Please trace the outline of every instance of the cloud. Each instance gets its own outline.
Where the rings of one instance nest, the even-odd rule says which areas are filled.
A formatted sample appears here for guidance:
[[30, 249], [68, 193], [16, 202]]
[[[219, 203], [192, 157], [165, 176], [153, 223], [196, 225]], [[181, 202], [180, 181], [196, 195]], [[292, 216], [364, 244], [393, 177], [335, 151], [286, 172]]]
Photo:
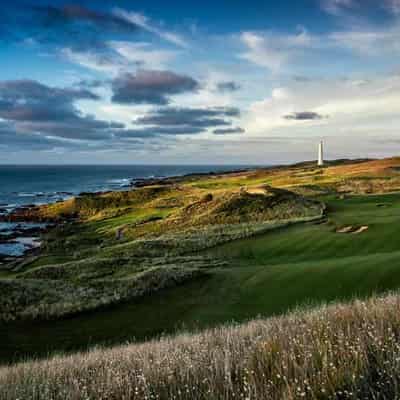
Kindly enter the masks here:
[[85, 89], [68, 89], [52, 88], [32, 80], [18, 80], [14, 81], [6, 81], [0, 82], [0, 117], [4, 119], [23, 121], [55, 121], [66, 120], [72, 116], [76, 116], [72, 103], [77, 100], [97, 100], [98, 96]]
[[33, 80], [0, 81], [0, 118], [11, 124], [15, 132], [27, 134], [38, 134], [55, 137], [61, 137], [70, 139], [91, 140], [103, 140], [111, 137], [114, 131], [123, 128], [123, 124], [98, 120], [90, 115], [85, 115], [74, 105], [77, 100], [96, 100], [100, 98], [87, 89], [65, 88], [50, 87]]
[[149, 127], [128, 129], [117, 131], [116, 135], [121, 138], [140, 138], [144, 139], [167, 135], [169, 136], [186, 135], [198, 134], [204, 131], [204, 127], [188, 126], [155, 126], [153, 127]]
[[[122, 130], [116, 134], [120, 137], [147, 138], [167, 135], [174, 136], [199, 134], [205, 132], [210, 128], [221, 126], [230, 126], [232, 118], [237, 118], [240, 114], [239, 109], [228, 107], [200, 108], [187, 108], [185, 107], [179, 108], [166, 107], [157, 110], [133, 121], [133, 125], [140, 125], [141, 127], [132, 129]], [[231, 133], [238, 128], [231, 128]]]
[[135, 43], [128, 41], [120, 41], [115, 40], [107, 42], [109, 47], [130, 64], [133, 64], [145, 68], [156, 69], [163, 68], [173, 60], [178, 55], [177, 51], [164, 50], [156, 49], [152, 49], [149, 43], [139, 42], [141, 43]]
[[192, 78], [186, 75], [180, 75], [170, 71], [152, 70], [139, 70], [134, 74], [126, 73], [119, 76], [112, 81], [112, 90], [113, 92], [112, 101], [116, 103], [125, 104], [146, 104], [165, 105], [169, 103], [170, 96], [187, 92], [195, 92], [199, 87], [199, 83]]
[[366, 28], [357, 30], [353, 29], [339, 32], [335, 32], [329, 35], [327, 39], [331, 44], [333, 46], [350, 50], [360, 55], [373, 56], [391, 55], [394, 52], [400, 51], [400, 44], [399, 40], [400, 34], [400, 28], [396, 25], [380, 29]]
[[239, 55], [240, 58], [247, 60], [259, 66], [264, 67], [275, 73], [281, 71], [294, 56], [298, 55], [300, 49], [309, 48], [315, 44], [314, 39], [304, 28], [300, 28], [299, 33], [292, 35], [282, 35], [272, 32], [265, 32], [261, 33], [253, 32], [243, 32], [240, 36], [240, 42], [246, 46], [247, 51]]
[[232, 92], [236, 91], [240, 89], [240, 85], [233, 81], [225, 81], [223, 82], [218, 82], [217, 85], [216, 84], [218, 90], [222, 92]]
[[230, 128], [222, 128], [213, 130], [213, 133], [216, 135], [224, 135], [237, 134], [241, 134], [245, 133], [245, 130], [243, 128], [239, 127], [234, 127]]
[[59, 51], [59, 55], [68, 61], [92, 70], [109, 74], [116, 75], [128, 66], [127, 62], [121, 57], [108, 50], [96, 51], [77, 51], [71, 48], [64, 48]]
[[[19, 133], [15, 132], [13, 125], [5, 122], [0, 122], [0, 149], [2, 150], [6, 149], [7, 151], [26, 150], [44, 151], [59, 147], [66, 144], [60, 141], [55, 138], [51, 138], [43, 136], [39, 134], [27, 133]], [[67, 145], [70, 146], [69, 142]]]
[[33, 80], [25, 79], [27, 80], [18, 80], [0, 81], [0, 96], [4, 99], [16, 100], [31, 99], [31, 100], [38, 99], [51, 100], [55, 99], [68, 101], [80, 99], [90, 99], [94, 100], [99, 98], [96, 95], [86, 90], [79, 90], [68, 88], [60, 88], [50, 87]]
[[15, 6], [5, 7], [2, 27], [0, 27], [0, 37], [9, 42], [16, 42], [31, 46], [41, 46], [47, 52], [58, 55], [71, 62], [93, 70], [108, 73], [116, 74], [123, 70], [127, 71], [139, 66], [148, 69], [160, 69], [165, 68], [166, 64], [176, 56], [176, 51], [152, 49], [150, 44], [142, 42], [134, 43], [139, 35], [143, 39], [143, 34], [157, 35], [166, 40], [182, 47], [186, 46], [183, 40], [177, 35], [153, 26], [144, 15], [128, 12], [121, 9], [117, 9], [110, 11], [101, 11], [78, 4], [61, 6], [54, 5], [43, 5], [20, 7]]
[[333, 15], [340, 15], [344, 12], [354, 8], [354, 7], [358, 5], [356, 1], [354, 0], [322, 0], [321, 5], [322, 9], [326, 12]]
[[42, 18], [42, 22], [44, 26], [49, 27], [57, 25], [68, 25], [76, 23], [92, 24], [102, 29], [108, 29], [121, 32], [136, 32], [139, 26], [132, 21], [112, 13], [102, 12], [90, 9], [78, 4], [73, 4], [60, 7], [52, 6], [36, 6], [32, 9]]
[[399, 15], [400, 13], [400, 0], [384, 0], [383, 3], [384, 7], [390, 12], [396, 15]]
[[326, 118], [328, 118], [315, 112], [294, 112], [296, 113], [289, 114], [284, 116], [283, 118], [289, 120], [303, 121], [310, 120], [316, 120]]
[[241, 41], [245, 44], [248, 49], [248, 51], [240, 55], [240, 57], [253, 63], [260, 66], [265, 67], [273, 71], [278, 71], [288, 60], [288, 55], [283, 52], [273, 45], [272, 41], [258, 34], [250, 32], [244, 32], [241, 36]]
[[137, 43], [120, 40], [110, 40], [104, 42], [102, 48], [78, 50], [68, 47], [64, 48], [59, 51], [60, 56], [68, 61], [92, 70], [110, 74], [115, 76], [124, 72], [135, 70], [136, 68], [149, 69], [161, 69], [166, 67], [177, 56], [178, 52], [167, 50], [155, 49], [148, 43], [143, 42]]
[[[289, 81], [286, 86], [273, 90], [270, 96], [261, 101], [256, 101], [252, 103], [240, 123], [247, 132], [247, 136], [270, 135], [317, 136], [321, 135], [321, 130], [326, 135], [333, 135], [338, 138], [351, 134], [355, 137], [362, 137], [384, 132], [393, 134], [400, 121], [398, 113], [398, 104], [400, 104], [400, 76], [391, 75], [387, 77], [363, 79], [331, 79], [317, 80], [310, 82], [299, 82]], [[303, 119], [313, 117], [313, 115], [299, 115], [298, 110], [304, 110], [323, 116], [330, 116], [325, 118]], [[293, 122], [302, 120], [310, 122], [305, 124]], [[281, 116], [291, 116], [289, 119]]]
[[87, 90], [93, 89], [100, 88], [104, 86], [106, 82], [102, 80], [98, 79], [82, 79], [78, 82], [73, 85], [79, 88], [85, 89], [89, 89]]
[[397, 21], [388, 23], [382, 27], [378, 27], [365, 22], [357, 24], [353, 23], [346, 23], [344, 29], [321, 34], [309, 34], [305, 29], [301, 29], [298, 34], [284, 34], [277, 32], [245, 32], [240, 35], [239, 40], [240, 44], [245, 46], [246, 50], [239, 53], [238, 57], [247, 60], [253, 64], [267, 69], [275, 75], [282, 75], [290, 74], [297, 77], [307, 75], [315, 71], [314, 63], [323, 64], [328, 73], [332, 71], [332, 56], [339, 57], [347, 64], [345, 68], [353, 71], [354, 63], [360, 62], [360, 57], [375, 57], [379, 63], [387, 63], [387, 57], [391, 57], [400, 52], [400, 25]]
[[131, 37], [144, 29], [131, 21], [107, 11], [101, 11], [78, 4], [64, 5], [60, 6], [56, 5], [25, 5], [23, 8], [18, 0], [16, 4], [12, 3], [3, 8], [1, 36], [8, 41], [19, 42], [29, 39], [31, 43], [52, 46], [57, 48], [61, 45], [78, 50], [87, 50], [102, 49], [105, 38], [111, 34], [120, 37]]
[[134, 122], [147, 125], [149, 124], [156, 125], [167, 125], [171, 126], [200, 124], [202, 126], [211, 126], [217, 120], [218, 122], [221, 118], [230, 117], [238, 117], [240, 114], [240, 110], [236, 108], [232, 107], [197, 108], [187, 108], [183, 107], [181, 108], [164, 108], [160, 109], [154, 113], [138, 119]]
[[144, 15], [136, 12], [129, 12], [119, 8], [115, 8], [113, 12], [116, 16], [125, 20], [137, 26], [139, 26], [143, 29], [149, 32], [157, 35], [164, 40], [169, 42], [179, 47], [185, 48], [189, 47], [189, 46], [186, 40], [178, 34], [161, 29], [151, 23], [148, 18]]
[[376, 6], [384, 9], [391, 14], [396, 15], [400, 13], [400, 0], [382, 0], [378, 2], [374, 2], [373, 0], [321, 0], [321, 8], [326, 12], [332, 15], [341, 17], [346, 16], [350, 14], [354, 14], [355, 10], [359, 14], [364, 10], [369, 8], [373, 6]]

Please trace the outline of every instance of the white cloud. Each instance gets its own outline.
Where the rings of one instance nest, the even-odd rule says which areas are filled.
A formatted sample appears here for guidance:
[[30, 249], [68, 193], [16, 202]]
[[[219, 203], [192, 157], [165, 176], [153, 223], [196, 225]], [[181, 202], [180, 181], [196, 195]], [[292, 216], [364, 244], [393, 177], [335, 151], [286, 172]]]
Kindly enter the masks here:
[[185, 48], [189, 47], [187, 41], [182, 37], [176, 33], [164, 30], [156, 26], [150, 22], [148, 18], [144, 15], [136, 12], [129, 12], [119, 8], [115, 8], [113, 11], [115, 15], [128, 21], [136, 25], [149, 32], [157, 35], [161, 38], [177, 46]]
[[[400, 76], [390, 76], [385, 78], [377, 78], [373, 80], [323, 80], [311, 82], [294, 82], [286, 87], [273, 90], [270, 97], [252, 103], [241, 124], [248, 134], [254, 136], [264, 135], [269, 136], [293, 136], [304, 135], [312, 137], [321, 135], [333, 135], [339, 138], [349, 134], [359, 137], [368, 134], [374, 134], [397, 133], [397, 127], [400, 123], [399, 105], [400, 101]], [[304, 121], [288, 120], [283, 117], [296, 112], [313, 112], [328, 117], [323, 119]]]
[[110, 41], [105, 43], [109, 51], [105, 54], [93, 52], [82, 52], [74, 50], [70, 48], [65, 48], [60, 51], [61, 56], [65, 59], [71, 62], [92, 70], [109, 74], [114, 76], [123, 71], [135, 69], [137, 67], [152, 69], [163, 69], [176, 58], [179, 52], [159, 49], [153, 49], [150, 44], [141, 42], [137, 43], [125, 41]]
[[333, 33], [329, 35], [328, 40], [332, 42], [331, 45], [341, 48], [345, 48], [364, 55], [377, 56], [384, 54], [392, 54], [400, 52], [400, 31], [399, 26], [395, 25], [384, 29], [379, 30], [377, 29], [366, 28], [363, 30], [351, 30]]
[[247, 49], [244, 53], [238, 54], [240, 58], [247, 60], [261, 67], [265, 67], [274, 73], [284, 70], [287, 65], [297, 57], [303, 55], [306, 50], [318, 48], [321, 44], [318, 37], [312, 35], [303, 27], [299, 26], [297, 34], [282, 34], [274, 32], [243, 32], [239, 38], [241, 43], [245, 45]]
[[248, 50], [247, 52], [241, 54], [240, 57], [262, 67], [265, 67], [274, 72], [280, 70], [284, 64], [286, 64], [289, 58], [289, 54], [275, 46], [273, 41], [269, 37], [250, 32], [245, 32], [241, 34], [241, 40], [246, 46]]
[[98, 115], [103, 117], [101, 118], [111, 119], [125, 124], [129, 127], [136, 118], [142, 117], [148, 113], [152, 108], [151, 106], [143, 105], [139, 105], [134, 107], [130, 106], [119, 105], [108, 102], [106, 103], [100, 104], [96, 113]]
[[137, 43], [125, 41], [109, 41], [108, 45], [122, 57], [129, 62], [140, 65], [143, 67], [150, 69], [160, 69], [164, 68], [177, 56], [178, 52], [166, 50], [152, 49], [149, 43], [142, 43], [144, 42]]
[[104, 56], [100, 54], [93, 52], [81, 52], [73, 50], [70, 48], [65, 48], [60, 51], [61, 56], [70, 62], [74, 63], [89, 69], [96, 71], [110, 74], [114, 75], [118, 74], [121, 69], [126, 66], [126, 62], [122, 59], [117, 57], [112, 58]]
[[385, 9], [389, 12], [395, 15], [400, 15], [400, 0], [380, 0], [376, 2], [377, 4], [363, 0], [321, 0], [321, 8], [326, 12], [332, 15], [340, 17], [347, 16], [351, 14], [355, 14], [372, 5], [376, 5]]
[[341, 14], [345, 11], [349, 9], [354, 8], [357, 4], [355, 0], [322, 0], [321, 5], [322, 9], [328, 13], [334, 15], [339, 15]]
[[297, 74], [301, 68], [311, 69], [315, 68], [314, 61], [320, 66], [326, 64], [328, 71], [331, 64], [333, 51], [345, 61], [350, 61], [352, 56], [377, 57], [390, 57], [391, 59], [400, 53], [400, 21], [395, 21], [382, 28], [366, 25], [359, 27], [350, 26], [346, 29], [318, 35], [311, 35], [303, 28], [296, 34], [289, 34], [274, 32], [243, 32], [239, 37], [239, 43], [247, 49], [237, 56], [256, 65], [267, 69], [274, 74], [291, 72]]

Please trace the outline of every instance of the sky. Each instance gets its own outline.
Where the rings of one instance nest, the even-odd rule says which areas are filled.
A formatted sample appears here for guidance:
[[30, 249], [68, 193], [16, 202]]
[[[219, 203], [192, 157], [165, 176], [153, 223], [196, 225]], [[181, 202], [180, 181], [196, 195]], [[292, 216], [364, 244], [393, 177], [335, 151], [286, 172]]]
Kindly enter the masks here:
[[219, 0], [196, 2], [169, 0], [74, 1], [15, 0], [2, 5], [2, 22], [0, 26], [0, 164], [266, 164], [289, 163], [316, 158], [318, 141], [324, 140], [327, 158], [384, 157], [400, 154], [400, 0], [293, 0], [269, 1]]

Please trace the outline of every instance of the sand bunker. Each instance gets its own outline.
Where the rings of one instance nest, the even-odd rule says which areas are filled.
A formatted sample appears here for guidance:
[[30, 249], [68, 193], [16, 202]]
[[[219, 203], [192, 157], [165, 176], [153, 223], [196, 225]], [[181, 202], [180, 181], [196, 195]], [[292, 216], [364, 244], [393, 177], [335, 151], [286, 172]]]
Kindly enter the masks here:
[[360, 227], [355, 231], [351, 233], [358, 234], [368, 230], [370, 228], [367, 226], [362, 226]]
[[336, 230], [337, 233], [349, 233], [353, 231], [354, 229], [354, 227], [352, 226], [347, 226]]
[[336, 230], [336, 233], [344, 233], [344, 234], [348, 233], [359, 234], [368, 230], [370, 228], [367, 226], [346, 226]]

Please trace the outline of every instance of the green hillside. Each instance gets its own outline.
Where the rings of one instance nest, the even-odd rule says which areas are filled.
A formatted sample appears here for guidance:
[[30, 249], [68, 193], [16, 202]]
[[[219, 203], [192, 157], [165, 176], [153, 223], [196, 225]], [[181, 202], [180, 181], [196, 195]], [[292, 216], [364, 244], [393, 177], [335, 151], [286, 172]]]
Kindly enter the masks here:
[[[222, 265], [207, 269], [201, 277], [181, 285], [106, 309], [52, 321], [20, 322], [8, 323], [5, 329], [0, 329], [1, 348], [0, 353], [3, 360], [10, 359], [18, 349], [18, 355], [45, 354], [49, 351], [75, 349], [98, 343], [118, 343], [127, 340], [142, 340], [185, 327], [193, 330], [231, 321], [242, 321], [258, 316], [267, 316], [283, 313], [296, 306], [366, 296], [400, 287], [400, 252], [397, 233], [400, 225], [400, 193], [370, 196], [356, 196], [343, 199], [333, 196], [322, 198], [327, 205], [327, 218], [316, 222], [302, 223], [272, 230], [266, 233], [220, 245], [196, 254], [215, 260], [223, 261]], [[349, 225], [356, 231], [363, 226], [369, 228], [359, 233], [338, 233]]]

